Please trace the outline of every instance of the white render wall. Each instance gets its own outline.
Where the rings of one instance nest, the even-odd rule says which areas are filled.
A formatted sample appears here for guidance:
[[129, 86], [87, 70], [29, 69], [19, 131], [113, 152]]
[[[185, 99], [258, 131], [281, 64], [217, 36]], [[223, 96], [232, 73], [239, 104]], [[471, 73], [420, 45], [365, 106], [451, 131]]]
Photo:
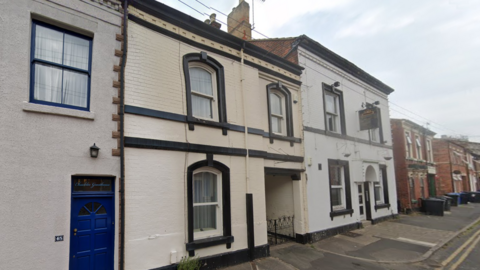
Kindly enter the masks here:
[[[112, 9], [98, 6], [92, 2], [71, 0], [33, 1], [4, 1], [0, 10], [0, 183], [0, 269], [69, 269], [70, 235], [71, 176], [76, 174], [83, 175], [114, 176], [118, 177], [120, 170], [120, 158], [112, 156], [112, 149], [117, 148], [117, 142], [112, 137], [112, 131], [116, 130], [116, 123], [112, 121], [112, 114], [116, 114], [116, 106], [112, 104], [112, 97], [116, 95], [116, 89], [112, 88], [112, 82], [118, 76], [113, 70], [113, 65], [118, 63], [118, 58], [114, 56], [114, 49], [120, 49], [120, 43], [115, 40], [115, 34], [120, 32], [120, 14]], [[52, 24], [93, 36], [93, 45], [90, 112], [79, 111], [29, 103], [31, 30], [33, 18], [46, 20]], [[94, 143], [101, 148], [98, 159], [92, 159], [89, 154], [89, 148]], [[115, 230], [115, 270], [118, 263], [118, 221]], [[64, 235], [64, 242], [54, 242], [55, 235]], [[114, 219], [118, 220], [118, 210], [116, 206]], [[118, 205], [118, 195], [114, 205]], [[118, 191], [118, 180], [115, 184]]]
[[[299, 64], [305, 68], [302, 75], [302, 86], [303, 116], [304, 126], [324, 130], [326, 130], [324, 116], [322, 82], [330, 85], [337, 81], [341, 82], [338, 90], [343, 91], [346, 131], [351, 140], [304, 131], [304, 138], [307, 181], [308, 219], [308, 232], [314, 232], [362, 221], [359, 212], [357, 183], [365, 181], [365, 170], [370, 165], [376, 170], [377, 178], [381, 180], [379, 169], [379, 165], [386, 165], [387, 169], [390, 209], [385, 208], [374, 211], [374, 200], [371, 200], [372, 219], [397, 213], [397, 203], [393, 160], [385, 161], [384, 156], [393, 157], [392, 149], [376, 146], [359, 141], [369, 139], [368, 131], [360, 131], [358, 116], [358, 111], [362, 109], [362, 102], [369, 102], [380, 101], [379, 107], [381, 111], [384, 140], [388, 142], [384, 146], [392, 147], [387, 96], [379, 91], [354, 78], [327, 62], [315, 56], [306, 50], [299, 48]], [[349, 161], [351, 192], [353, 215], [338, 216], [330, 219], [330, 202], [328, 168], [328, 159], [335, 159]], [[373, 197], [373, 183], [370, 183], [370, 193]], [[351, 153], [351, 157], [343, 157], [345, 152]], [[318, 163], [322, 166], [322, 170], [318, 170]], [[307, 165], [311, 162], [311, 166]]]
[[[188, 241], [187, 228], [187, 167], [196, 162], [206, 159], [206, 154], [175, 151], [140, 149], [126, 147], [126, 166], [126, 269], [150, 269], [175, 263], [188, 254], [185, 245]], [[202, 50], [161, 34], [129, 21], [128, 26], [129, 50], [126, 71], [126, 95], [125, 104], [166, 112], [186, 115], [185, 86], [182, 61], [184, 55], [193, 52], [198, 53]], [[247, 167], [246, 157], [242, 157], [214, 154], [214, 159], [230, 167], [231, 222], [234, 241], [230, 249], [226, 249], [225, 244], [196, 250], [195, 254], [201, 257], [247, 249], [246, 202], [246, 193], [253, 193], [254, 215], [255, 246], [267, 245], [267, 213], [265, 199], [265, 167], [287, 168], [300, 170], [304, 167], [303, 163], [286, 162], [259, 158], [249, 158]], [[271, 145], [268, 138], [248, 133], [246, 142], [244, 133], [231, 130], [224, 136], [221, 129], [195, 124], [195, 130], [189, 130], [186, 123], [130, 114], [126, 113], [125, 118], [125, 136], [215, 146], [266, 151], [270, 153], [299, 156], [303, 156], [303, 144], [299, 142], [290, 147], [290, 142], [276, 140]], [[263, 73], [247, 65], [243, 66], [244, 90], [246, 94], [245, 104], [241, 84], [242, 80], [240, 63], [207, 50], [203, 50], [224, 66], [226, 90], [227, 123], [244, 126], [244, 103], [246, 108], [247, 126], [268, 131], [268, 114], [266, 86], [271, 83], [277, 83], [279, 79]], [[301, 181], [291, 181], [290, 195], [298, 224], [305, 224], [304, 203], [304, 173]], [[302, 139], [301, 100], [296, 104], [292, 104], [295, 137]], [[282, 80], [293, 96], [299, 96], [300, 87]], [[304, 233], [305, 229], [298, 225], [298, 231]], [[180, 34], [185, 30], [176, 28]], [[293, 197], [291, 192], [299, 192]], [[166, 29], [174, 27], [167, 24]], [[197, 41], [203, 37], [195, 36]]]

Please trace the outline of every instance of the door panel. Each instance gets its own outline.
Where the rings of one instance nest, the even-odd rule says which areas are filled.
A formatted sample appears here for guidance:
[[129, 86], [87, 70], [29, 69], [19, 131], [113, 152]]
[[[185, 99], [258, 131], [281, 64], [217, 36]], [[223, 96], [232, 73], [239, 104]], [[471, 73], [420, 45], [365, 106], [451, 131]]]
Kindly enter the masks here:
[[88, 198], [73, 198], [71, 216], [71, 233], [70, 270], [102, 269], [109, 270], [113, 269], [113, 241], [114, 237], [113, 222], [113, 208], [112, 197]]
[[365, 206], [364, 199], [363, 184], [357, 184], [358, 197], [359, 209], [360, 216], [361, 220], [364, 220], [365, 218], [364, 204]]

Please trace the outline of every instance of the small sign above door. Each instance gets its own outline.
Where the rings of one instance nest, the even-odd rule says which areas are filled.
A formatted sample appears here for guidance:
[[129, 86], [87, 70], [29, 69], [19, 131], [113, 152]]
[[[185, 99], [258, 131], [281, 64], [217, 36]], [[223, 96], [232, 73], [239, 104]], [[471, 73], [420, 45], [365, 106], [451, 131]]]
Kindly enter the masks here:
[[73, 191], [76, 192], [111, 192], [113, 191], [112, 186], [112, 179], [100, 178], [94, 178], [82, 177], [80, 178], [75, 178], [73, 181]]

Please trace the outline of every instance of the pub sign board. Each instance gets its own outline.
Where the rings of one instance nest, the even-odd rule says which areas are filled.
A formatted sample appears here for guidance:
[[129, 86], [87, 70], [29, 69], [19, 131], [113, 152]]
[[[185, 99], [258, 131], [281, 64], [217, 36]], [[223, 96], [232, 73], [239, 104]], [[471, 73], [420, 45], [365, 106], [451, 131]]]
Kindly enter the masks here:
[[365, 130], [374, 129], [379, 127], [379, 117], [378, 108], [367, 108], [363, 110], [360, 110], [359, 113], [360, 130]]
[[108, 178], [103, 178], [83, 177], [77, 177], [73, 179], [73, 191], [76, 192], [112, 192], [113, 190], [112, 184], [113, 180], [114, 179]]

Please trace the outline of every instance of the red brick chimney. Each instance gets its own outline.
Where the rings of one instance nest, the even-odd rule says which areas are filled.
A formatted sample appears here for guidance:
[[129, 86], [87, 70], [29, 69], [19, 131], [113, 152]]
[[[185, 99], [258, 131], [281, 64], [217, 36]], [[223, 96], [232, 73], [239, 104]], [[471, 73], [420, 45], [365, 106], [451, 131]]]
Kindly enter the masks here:
[[239, 0], [239, 4], [237, 7], [233, 8], [232, 12], [228, 16], [227, 21], [228, 29], [228, 33], [243, 39], [246, 40], [251, 40], [251, 25], [249, 22], [249, 4], [243, 0]]

